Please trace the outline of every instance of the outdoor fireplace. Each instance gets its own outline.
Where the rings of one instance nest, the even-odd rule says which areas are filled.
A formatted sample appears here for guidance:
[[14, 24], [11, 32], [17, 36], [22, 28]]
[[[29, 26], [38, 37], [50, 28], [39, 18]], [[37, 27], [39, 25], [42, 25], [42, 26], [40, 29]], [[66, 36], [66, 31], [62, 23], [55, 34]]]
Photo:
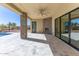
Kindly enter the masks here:
[[49, 28], [45, 28], [45, 33], [49, 33]]

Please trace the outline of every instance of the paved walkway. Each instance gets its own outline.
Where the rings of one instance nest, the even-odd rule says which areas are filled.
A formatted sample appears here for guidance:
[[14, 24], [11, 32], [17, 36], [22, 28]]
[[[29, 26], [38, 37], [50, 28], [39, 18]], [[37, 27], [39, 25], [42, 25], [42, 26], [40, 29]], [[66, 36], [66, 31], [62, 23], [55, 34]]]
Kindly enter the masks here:
[[44, 34], [38, 34], [28, 33], [28, 39], [25, 40], [20, 38], [20, 34], [18, 33], [13, 33], [13, 34], [0, 37], [0, 55], [1, 55], [5, 56], [3, 55], [11, 56], [9, 55], [16, 56], [53, 56], [52, 52], [47, 41], [46, 42], [46, 38]]

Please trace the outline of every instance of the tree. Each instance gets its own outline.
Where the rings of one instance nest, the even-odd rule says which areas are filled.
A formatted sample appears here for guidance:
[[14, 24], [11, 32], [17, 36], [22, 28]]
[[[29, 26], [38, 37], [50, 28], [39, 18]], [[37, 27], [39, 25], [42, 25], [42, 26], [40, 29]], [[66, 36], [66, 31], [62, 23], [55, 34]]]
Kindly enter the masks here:
[[17, 27], [16, 24], [17, 23], [12, 23], [12, 29], [15, 29]]
[[0, 26], [0, 31], [2, 31], [6, 29], [8, 27], [6, 25], [2, 24]]
[[10, 21], [7, 25], [8, 25], [9, 31], [10, 33], [10, 31], [12, 24]]

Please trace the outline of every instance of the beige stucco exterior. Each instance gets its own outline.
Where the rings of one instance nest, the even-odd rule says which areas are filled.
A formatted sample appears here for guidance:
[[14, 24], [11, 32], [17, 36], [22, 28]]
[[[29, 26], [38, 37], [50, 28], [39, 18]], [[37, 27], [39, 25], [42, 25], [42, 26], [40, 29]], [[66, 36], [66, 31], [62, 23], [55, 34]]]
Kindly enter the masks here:
[[45, 33], [45, 28], [46, 28], [50, 29], [48, 31], [48, 33], [52, 33], [52, 16], [51, 18], [49, 17], [50, 18], [40, 19], [32, 19], [31, 22], [31, 28], [30, 26], [31, 29], [30, 29], [32, 33], [32, 23], [34, 21], [37, 23], [36, 28], [36, 32], [39, 33]]
[[41, 33], [43, 32], [43, 19], [32, 19], [31, 22], [31, 33], [32, 31], [32, 21], [36, 21], [37, 25], [36, 28], [36, 32]]

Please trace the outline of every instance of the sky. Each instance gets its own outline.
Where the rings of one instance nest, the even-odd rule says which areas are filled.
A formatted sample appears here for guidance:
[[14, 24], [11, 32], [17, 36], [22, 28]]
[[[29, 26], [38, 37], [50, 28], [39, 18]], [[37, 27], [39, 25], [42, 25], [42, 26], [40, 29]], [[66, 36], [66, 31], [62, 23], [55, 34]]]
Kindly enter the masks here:
[[75, 18], [77, 19], [74, 19], [70, 22], [77, 23], [79, 24], [79, 18]]
[[[14, 22], [18, 25], [16, 26], [20, 26], [20, 15], [19, 15], [12, 11], [7, 8], [6, 8], [2, 6], [0, 6], [0, 24], [8, 24], [10, 22]], [[27, 25], [30, 25], [30, 19], [28, 17]]]

